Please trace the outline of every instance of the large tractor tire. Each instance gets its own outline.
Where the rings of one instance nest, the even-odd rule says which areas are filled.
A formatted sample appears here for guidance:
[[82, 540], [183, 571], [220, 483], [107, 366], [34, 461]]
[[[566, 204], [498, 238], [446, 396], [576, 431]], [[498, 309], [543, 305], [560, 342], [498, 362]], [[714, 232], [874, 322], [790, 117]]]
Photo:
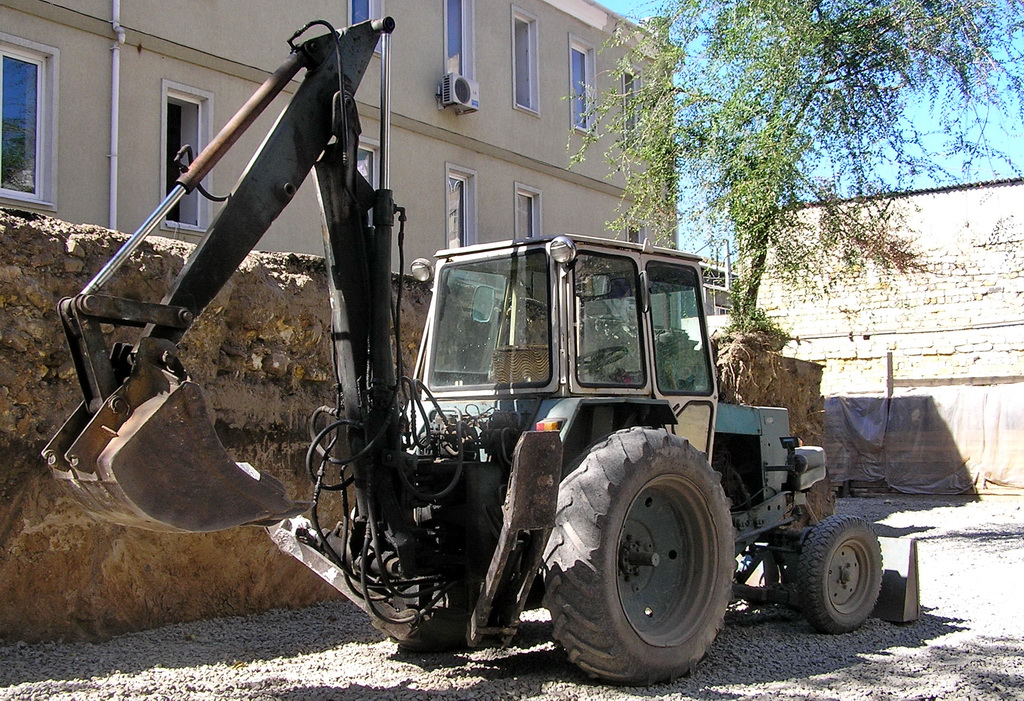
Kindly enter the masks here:
[[879, 595], [882, 577], [882, 557], [877, 536], [865, 520], [849, 515], [832, 515], [810, 529], [803, 541], [796, 568], [796, 585], [801, 610], [812, 626], [820, 632], [833, 634], [849, 632], [860, 627], [873, 611]]
[[734, 538], [728, 503], [716, 474], [703, 455], [684, 440], [659, 429], [635, 428], [618, 432], [591, 448], [561, 485], [555, 526], [545, 554], [545, 605], [551, 613], [555, 636], [573, 662], [593, 677], [617, 684], [647, 685], [689, 674], [703, 657], [722, 626], [731, 591], [734, 561]]

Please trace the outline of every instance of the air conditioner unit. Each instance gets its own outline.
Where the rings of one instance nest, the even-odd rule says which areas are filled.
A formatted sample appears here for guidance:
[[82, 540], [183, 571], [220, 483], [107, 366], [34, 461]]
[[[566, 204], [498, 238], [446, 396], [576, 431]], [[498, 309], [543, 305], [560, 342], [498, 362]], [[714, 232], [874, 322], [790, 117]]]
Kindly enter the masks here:
[[459, 113], [473, 112], [479, 109], [479, 87], [477, 82], [457, 73], [447, 73], [443, 77], [440, 87], [440, 102], [443, 107], [453, 107]]

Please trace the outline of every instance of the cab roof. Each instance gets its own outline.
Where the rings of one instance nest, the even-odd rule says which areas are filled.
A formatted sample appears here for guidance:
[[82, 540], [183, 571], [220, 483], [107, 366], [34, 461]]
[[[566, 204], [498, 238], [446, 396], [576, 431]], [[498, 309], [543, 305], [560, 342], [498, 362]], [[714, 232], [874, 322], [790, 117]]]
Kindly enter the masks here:
[[611, 251], [626, 251], [660, 255], [696, 263], [702, 260], [700, 256], [665, 247], [656, 246], [647, 241], [640, 243], [616, 240], [600, 237], [567, 233], [537, 237], [476, 244], [471, 246], [443, 249], [434, 254], [436, 259], [456, 258], [461, 256], [521, 247], [540, 247], [557, 238], [562, 237], [568, 238], [575, 243]]

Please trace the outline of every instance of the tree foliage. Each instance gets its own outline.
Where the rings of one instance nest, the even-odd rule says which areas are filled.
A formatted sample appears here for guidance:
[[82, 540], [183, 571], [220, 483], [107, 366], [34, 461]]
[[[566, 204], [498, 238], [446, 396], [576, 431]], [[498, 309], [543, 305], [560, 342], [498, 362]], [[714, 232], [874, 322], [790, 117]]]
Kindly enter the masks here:
[[648, 223], [664, 239], [674, 240], [675, 226], [702, 240], [729, 238], [738, 252], [733, 318], [742, 326], [764, 318], [755, 307], [761, 280], [767, 270], [785, 280], [812, 280], [822, 271], [851, 272], [868, 261], [903, 271], [915, 265], [913, 244], [898, 233], [899, 211], [890, 197], [927, 177], [937, 185], [972, 176], [945, 172], [936, 152], [958, 154], [966, 164], [996, 157], [1018, 172], [986, 130], [991, 112], [1010, 109], [1021, 115], [1021, 0], [667, 0], [637, 33], [626, 29], [619, 39], [631, 47], [619, 72], [635, 72], [641, 66], [642, 84], [636, 92], [606, 95], [597, 108], [599, 127], [584, 148], [592, 147], [603, 133], [622, 134], [605, 154], [625, 173], [628, 203], [620, 224]]

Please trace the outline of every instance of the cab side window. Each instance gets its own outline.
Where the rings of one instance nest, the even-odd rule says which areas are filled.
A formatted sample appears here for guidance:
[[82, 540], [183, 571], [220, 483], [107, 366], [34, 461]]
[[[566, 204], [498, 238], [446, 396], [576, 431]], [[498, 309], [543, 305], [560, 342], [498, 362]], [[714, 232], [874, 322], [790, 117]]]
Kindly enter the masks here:
[[693, 268], [652, 262], [647, 267], [648, 272], [657, 382], [661, 392], [687, 394], [710, 394], [712, 388], [710, 371], [701, 324], [700, 290], [698, 277]]

